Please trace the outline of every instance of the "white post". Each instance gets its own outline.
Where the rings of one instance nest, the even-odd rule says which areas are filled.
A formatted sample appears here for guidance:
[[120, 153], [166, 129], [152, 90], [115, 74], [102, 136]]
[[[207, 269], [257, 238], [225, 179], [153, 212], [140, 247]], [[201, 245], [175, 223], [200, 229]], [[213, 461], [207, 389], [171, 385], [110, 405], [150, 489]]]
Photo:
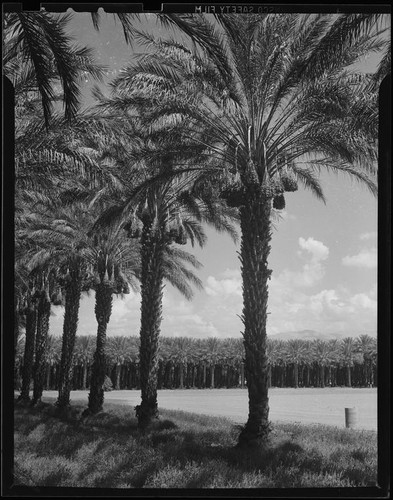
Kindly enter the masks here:
[[345, 408], [345, 427], [348, 428], [353, 428], [357, 426], [358, 419], [357, 416], [357, 410], [356, 406], [351, 408]]

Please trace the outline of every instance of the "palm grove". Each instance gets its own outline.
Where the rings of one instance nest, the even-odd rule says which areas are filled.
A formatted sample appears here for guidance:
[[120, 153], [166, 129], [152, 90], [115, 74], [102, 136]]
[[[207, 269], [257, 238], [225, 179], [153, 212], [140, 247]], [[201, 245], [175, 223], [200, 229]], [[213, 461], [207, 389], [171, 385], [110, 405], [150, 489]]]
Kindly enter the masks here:
[[[50, 348], [49, 319], [52, 304], [64, 304], [65, 313], [57, 380], [59, 412], [68, 410], [75, 364], [79, 352], [76, 338], [81, 292], [95, 290], [97, 329], [91, 372], [88, 414], [102, 409], [104, 377], [108, 369], [106, 330], [111, 314], [112, 296], [141, 288], [141, 324], [137, 354], [141, 403], [135, 410], [142, 430], [158, 415], [157, 386], [166, 349], [160, 349], [160, 329], [165, 280], [170, 282], [188, 298], [201, 283], [192, 268], [197, 269], [201, 264], [180, 246], [186, 243], [206, 245], [205, 224], [227, 232], [236, 240], [236, 227], [240, 228], [240, 259], [243, 288], [242, 339], [236, 362], [243, 367], [249, 398], [249, 418], [239, 437], [239, 445], [265, 442], [269, 432], [268, 386], [272, 384], [272, 350], [266, 332], [269, 278], [272, 272], [268, 267], [273, 218], [285, 207], [285, 192], [295, 192], [300, 185], [325, 202], [317, 174], [324, 169], [347, 174], [366, 185], [374, 196], [377, 192], [378, 86], [390, 67], [390, 50], [385, 39], [386, 19], [377, 14], [305, 15], [301, 14], [261, 15], [156, 15], [169, 36], [160, 39], [137, 29], [137, 18], [119, 15], [127, 40], [136, 39], [147, 51], [122, 71], [105, 92], [95, 88], [96, 106], [79, 114], [79, 80], [86, 73], [99, 80], [104, 69], [95, 64], [91, 49], [76, 46], [67, 34], [68, 15], [59, 17], [41, 13], [5, 15], [4, 69], [15, 88], [16, 105], [15, 280], [15, 352], [21, 328], [25, 330], [20, 401], [29, 400], [30, 383], [33, 379], [33, 403], [39, 403], [45, 383], [45, 368]], [[295, 387], [298, 383], [300, 365], [303, 380], [304, 345], [287, 345], [286, 364], [291, 358]], [[375, 74], [359, 73], [355, 68], [360, 58], [374, 52], [384, 54]], [[325, 371], [335, 363], [315, 345], [313, 362], [320, 367], [319, 383], [325, 384]], [[174, 344], [182, 381], [189, 361]], [[352, 369], [360, 360], [350, 353], [343, 365]], [[57, 102], [64, 102], [65, 116], [55, 111]], [[223, 356], [219, 351], [212, 366]]]

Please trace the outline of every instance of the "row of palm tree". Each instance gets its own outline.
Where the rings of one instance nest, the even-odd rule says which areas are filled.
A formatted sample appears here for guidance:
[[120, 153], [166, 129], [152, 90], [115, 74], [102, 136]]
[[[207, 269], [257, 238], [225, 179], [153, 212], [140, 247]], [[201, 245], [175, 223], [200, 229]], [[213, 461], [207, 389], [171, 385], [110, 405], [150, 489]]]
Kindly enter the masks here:
[[[377, 347], [376, 338], [363, 334], [356, 338], [348, 337], [342, 340], [320, 341], [293, 340], [283, 341], [268, 339], [267, 343], [269, 387], [316, 387], [335, 386], [360, 387], [377, 386]], [[206, 339], [197, 339], [186, 337], [162, 337], [159, 346], [157, 378], [157, 388], [194, 388], [245, 387], [247, 382], [244, 375], [244, 348], [241, 338], [218, 339], [214, 337]], [[114, 389], [127, 389], [140, 388], [139, 358], [140, 342], [139, 337], [116, 336], [108, 338], [105, 348], [106, 367], [105, 374], [112, 379]], [[87, 389], [94, 379], [93, 362], [95, 340], [93, 336], [79, 336], [76, 340], [72, 382], [72, 389]], [[56, 389], [59, 382], [61, 351], [61, 338], [49, 336], [45, 359], [46, 389]], [[16, 386], [21, 380], [21, 371], [23, 367], [23, 342], [19, 347], [16, 380]]]
[[[244, 366], [249, 398], [249, 419], [238, 440], [242, 444], [260, 443], [268, 436], [268, 405], [269, 369], [266, 331], [270, 243], [273, 219], [285, 206], [285, 193], [297, 191], [299, 184], [325, 201], [316, 173], [323, 168], [349, 174], [377, 194], [377, 88], [389, 65], [386, 55], [375, 75], [360, 74], [352, 66], [365, 54], [384, 49], [387, 43], [381, 36], [382, 16], [370, 14], [308, 15], [295, 14], [234, 16], [158, 15], [159, 21], [183, 34], [187, 41], [161, 40], [133, 28], [129, 17], [122, 20], [125, 32], [147, 46], [149, 52], [122, 71], [110, 86], [110, 97], [95, 89], [96, 108], [78, 116], [78, 76], [86, 71], [99, 78], [102, 72], [86, 48], [73, 50], [64, 30], [68, 17], [20, 13], [6, 17], [6, 72], [17, 86], [16, 169], [16, 266], [15, 309], [27, 326], [21, 397], [28, 397], [31, 374], [34, 380], [33, 402], [39, 402], [44, 382], [44, 360], [48, 345], [50, 304], [64, 302], [65, 312], [60, 363], [58, 407], [65, 408], [69, 405], [80, 293], [84, 290], [94, 289], [96, 301], [97, 336], [89, 398], [89, 412], [102, 409], [105, 371], [106, 328], [111, 316], [112, 293], [125, 293], [134, 277], [140, 281], [141, 311], [139, 373], [142, 402], [136, 409], [139, 426], [144, 429], [158, 415], [157, 400], [160, 331], [164, 278], [191, 298], [190, 282], [198, 286], [201, 282], [182, 262], [198, 267], [197, 261], [176, 245], [206, 243], [203, 226], [207, 223], [236, 237], [235, 224], [240, 221], [240, 259], [243, 284]], [[52, 114], [51, 102], [62, 98], [66, 112], [66, 121]], [[135, 258], [123, 260], [124, 252], [133, 252]], [[188, 362], [179, 354], [179, 366]], [[55, 82], [64, 94], [53, 91]], [[40, 40], [35, 51], [33, 39]]]

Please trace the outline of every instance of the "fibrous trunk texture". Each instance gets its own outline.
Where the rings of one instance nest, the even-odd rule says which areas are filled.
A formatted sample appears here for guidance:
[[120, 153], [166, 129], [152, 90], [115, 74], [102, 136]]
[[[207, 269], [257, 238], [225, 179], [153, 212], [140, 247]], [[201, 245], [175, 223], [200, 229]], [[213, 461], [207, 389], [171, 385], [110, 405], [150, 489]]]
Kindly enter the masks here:
[[37, 315], [36, 310], [32, 305], [28, 310], [26, 314], [25, 344], [23, 363], [21, 393], [19, 397], [20, 400], [29, 400], [30, 385], [32, 377], [33, 370], [35, 341], [37, 321]]
[[347, 386], [350, 387], [352, 386], [351, 379], [351, 366], [349, 365], [347, 365]]
[[268, 283], [271, 273], [267, 266], [267, 262], [270, 251], [271, 230], [270, 221], [271, 202], [256, 195], [247, 198], [247, 204], [240, 209], [242, 234], [240, 259], [243, 284], [243, 309], [242, 320], [244, 325], [245, 369], [249, 401], [249, 411], [248, 420], [239, 437], [239, 445], [264, 444], [269, 432], [268, 377], [268, 365], [266, 353], [266, 333], [268, 290]]
[[141, 402], [135, 409], [139, 428], [144, 429], [151, 423], [153, 419], [158, 417], [157, 392], [158, 344], [162, 315], [163, 281], [163, 258], [164, 244], [161, 238], [150, 231], [151, 225], [144, 225], [142, 236], [142, 262], [141, 293], [140, 368]]
[[34, 382], [32, 403], [36, 404], [41, 401], [45, 380], [45, 359], [46, 349], [49, 331], [50, 306], [50, 302], [46, 296], [39, 299], [37, 310], [37, 326], [35, 348], [35, 360], [33, 370], [33, 378]]
[[321, 388], [324, 388], [325, 386], [325, 366], [323, 365], [321, 365], [320, 370], [320, 384]]
[[298, 388], [298, 364], [296, 361], [294, 364], [294, 387], [297, 388]]
[[105, 284], [101, 283], [96, 290], [95, 313], [98, 325], [97, 330], [97, 337], [96, 350], [94, 354], [91, 377], [89, 398], [88, 407], [89, 412], [93, 414], [102, 410], [104, 401], [104, 390], [103, 386], [105, 381], [106, 369], [105, 351], [107, 326], [109, 322], [112, 310], [112, 289]]
[[60, 366], [59, 385], [58, 384], [59, 393], [57, 403], [58, 409], [64, 409], [68, 407], [70, 403], [70, 394], [72, 387], [72, 382], [73, 360], [78, 321], [81, 291], [81, 280], [77, 271], [71, 271], [72, 281], [68, 284], [66, 289], [64, 323], [63, 327], [62, 346]]
[[17, 361], [17, 348], [19, 336], [20, 324], [20, 315], [19, 306], [16, 302], [14, 309], [14, 353], [13, 357], [14, 363], [14, 389], [19, 389], [19, 364]]

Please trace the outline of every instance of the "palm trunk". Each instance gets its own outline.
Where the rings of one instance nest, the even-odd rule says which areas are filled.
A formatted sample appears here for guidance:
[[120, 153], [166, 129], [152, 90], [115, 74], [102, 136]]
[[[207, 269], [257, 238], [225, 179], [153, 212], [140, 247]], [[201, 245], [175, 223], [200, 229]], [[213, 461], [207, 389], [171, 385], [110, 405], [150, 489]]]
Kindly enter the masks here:
[[121, 368], [121, 364], [119, 363], [117, 363], [115, 368], [116, 376], [115, 390], [120, 390], [120, 382]]
[[96, 349], [93, 360], [88, 407], [88, 412], [94, 414], [102, 410], [104, 399], [104, 391], [103, 387], [105, 379], [106, 371], [105, 349], [107, 325], [110, 319], [112, 308], [113, 297], [111, 288], [104, 284], [100, 284], [96, 289], [95, 312], [98, 325], [97, 330], [97, 338]]
[[245, 372], [247, 383], [249, 402], [249, 413], [248, 420], [239, 437], [239, 444], [257, 444], [265, 441], [269, 432], [268, 377], [268, 366], [266, 352], [266, 344], [267, 336], [266, 332], [268, 289], [267, 282], [270, 277], [271, 272], [267, 267], [267, 261], [270, 251], [270, 241], [271, 237], [270, 220], [271, 205], [270, 200], [259, 199], [259, 195], [253, 196], [251, 192], [247, 202], [240, 210], [242, 238], [240, 255], [243, 286], [243, 309], [242, 320], [244, 324]]
[[215, 367], [214, 363], [212, 363], [210, 369], [210, 388], [214, 388], [215, 386], [215, 381], [214, 374], [215, 376], [214, 370], [215, 372]]
[[14, 308], [14, 353], [13, 357], [14, 361], [14, 389], [19, 389], [19, 371], [20, 361], [17, 361], [17, 348], [19, 336], [19, 331], [20, 315], [19, 306], [17, 302]]
[[35, 360], [33, 370], [33, 378], [34, 382], [32, 403], [37, 404], [41, 399], [43, 391], [45, 379], [45, 356], [49, 329], [50, 307], [50, 302], [45, 294], [39, 299], [37, 311], [37, 329], [35, 347]]
[[82, 366], [82, 375], [82, 389], [85, 390], [86, 390], [87, 386], [87, 364], [85, 361]]
[[244, 363], [242, 362], [240, 366], [240, 380], [241, 388], [243, 389], [245, 386], [245, 378], [244, 367]]
[[36, 309], [31, 306], [28, 310], [26, 316], [25, 346], [24, 352], [22, 376], [22, 382], [21, 393], [18, 399], [27, 401], [31, 398], [29, 396], [30, 390], [30, 385], [32, 377], [34, 358], [34, 352], [37, 321], [37, 316]]
[[223, 386], [228, 387], [228, 367], [226, 366], [225, 365], [222, 369], [222, 385], [225, 385]]
[[151, 224], [144, 224], [142, 235], [142, 260], [141, 293], [140, 366], [141, 402], [135, 409], [139, 428], [143, 430], [151, 423], [153, 419], [158, 417], [157, 393], [158, 343], [162, 318], [163, 278], [163, 261], [164, 241], [151, 232]]
[[298, 383], [298, 363], [295, 362], [294, 365], [294, 387], [297, 388], [298, 388], [299, 384]]
[[206, 388], [206, 378], [207, 368], [206, 363], [203, 363], [203, 380], [202, 387], [205, 388]]
[[306, 384], [307, 387], [310, 387], [311, 383], [310, 385], [310, 367], [311, 366], [307, 365], [307, 369]]
[[51, 365], [49, 362], [46, 368], [46, 390], [50, 390], [50, 386], [51, 372]]
[[325, 386], [325, 367], [326, 366], [322, 365], [320, 367], [320, 384], [321, 388], [324, 388]]
[[272, 368], [270, 364], [268, 366], [268, 387], [269, 389], [272, 385]]
[[79, 276], [79, 270], [71, 270], [72, 281], [66, 287], [65, 310], [63, 328], [62, 345], [59, 380], [58, 391], [59, 391], [57, 403], [58, 409], [66, 409], [70, 404], [70, 393], [72, 388], [73, 362], [74, 351], [78, 320], [81, 291], [81, 279]]
[[179, 366], [180, 385], [180, 387], [178, 388], [183, 389], [184, 387], [184, 367], [183, 363], [180, 363]]
[[371, 387], [374, 387], [375, 383], [374, 378], [374, 372], [372, 360], [370, 358], [370, 383]]

